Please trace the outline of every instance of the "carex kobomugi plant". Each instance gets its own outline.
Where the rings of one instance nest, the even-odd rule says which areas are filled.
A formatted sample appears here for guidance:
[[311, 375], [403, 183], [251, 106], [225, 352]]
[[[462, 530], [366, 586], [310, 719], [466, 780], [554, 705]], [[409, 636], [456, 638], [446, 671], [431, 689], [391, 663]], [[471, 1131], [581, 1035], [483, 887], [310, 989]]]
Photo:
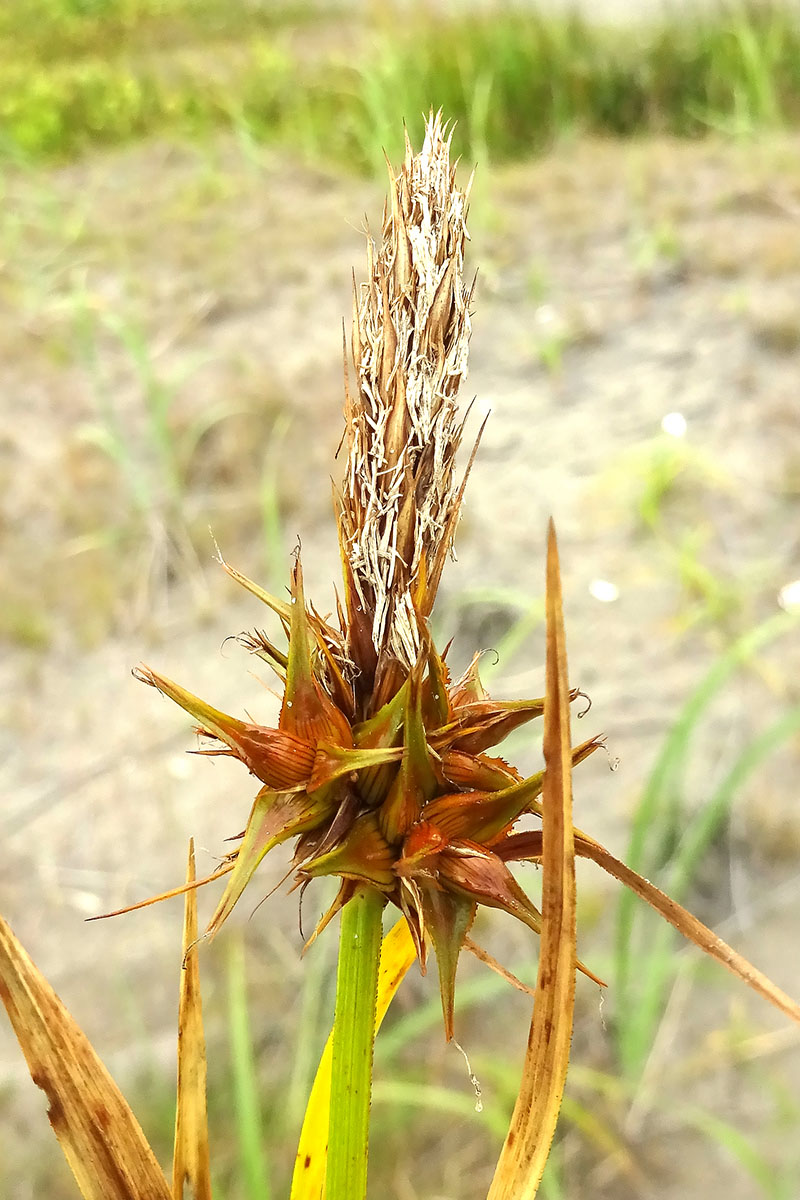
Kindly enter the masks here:
[[[338, 895], [313, 934], [315, 938], [339, 910], [373, 899], [373, 927], [384, 904], [395, 906], [405, 919], [423, 971], [430, 945], [436, 955], [446, 1038], [452, 1039], [456, 968], [479, 905], [502, 909], [539, 934], [543, 916], [517, 882], [508, 863], [543, 858], [542, 830], [518, 832], [515, 824], [526, 815], [542, 818], [543, 770], [527, 778], [492, 751], [511, 731], [543, 714], [545, 697], [499, 702], [488, 695], [479, 678], [479, 653], [456, 680], [431, 635], [429, 621], [446, 560], [451, 552], [464, 490], [480, 436], [460, 478], [454, 466], [466, 419], [457, 402], [460, 383], [466, 377], [474, 285], [463, 278], [469, 192], [459, 188], [450, 154], [451, 135], [438, 116], [431, 116], [418, 156], [406, 138], [406, 158], [397, 174], [389, 166], [389, 194], [378, 244], [367, 236], [367, 280], [354, 290], [350, 372], [345, 353], [345, 472], [334, 498], [344, 579], [335, 622], [324, 618], [306, 601], [299, 551], [292, 569], [288, 600], [271, 597], [226, 564], [229, 573], [266, 603], [282, 624], [289, 646], [284, 653], [260, 630], [243, 637], [244, 644], [271, 665], [285, 687], [277, 728], [267, 729], [218, 712], [150, 668], [137, 673], [189, 711], [211, 743], [206, 752], [238, 756], [262, 784], [240, 841], [218, 873], [231, 872], [206, 934], [218, 932], [269, 850], [293, 840], [292, 864], [298, 885], [330, 874], [340, 880]], [[589, 836], [576, 831], [574, 847], [640, 893], [682, 931], [796, 1017], [796, 1006], [686, 912], [619, 862]], [[571, 750], [573, 766], [597, 749], [603, 739], [591, 738]]]
[[[372, 889], [405, 916], [423, 968], [430, 941], [439, 967], [446, 1037], [453, 1036], [453, 993], [457, 960], [480, 903], [505, 910], [539, 933], [542, 917], [508, 869], [511, 830], [524, 813], [541, 813], [542, 771], [526, 779], [507, 761], [487, 754], [513, 730], [544, 713], [544, 697], [502, 702], [489, 697], [479, 677], [479, 653], [456, 681], [433, 641], [428, 621], [456, 527], [470, 463], [460, 479], [454, 465], [465, 422], [456, 397], [467, 367], [472, 287], [463, 280], [468, 193], [457, 188], [447, 132], [438, 117], [431, 119], [420, 155], [408, 146], [402, 170], [391, 178], [380, 247], [368, 240], [368, 281], [355, 292], [352, 343], [355, 384], [346, 381], [345, 430], [347, 457], [344, 481], [335, 498], [343, 574], [343, 596], [335, 624], [321, 617], [305, 598], [299, 550], [293, 565], [288, 599], [272, 597], [224, 563], [230, 574], [267, 604], [283, 625], [289, 649], [280, 651], [261, 630], [242, 636], [243, 643], [272, 666], [284, 688], [277, 729], [246, 723], [214, 709], [153, 669], [141, 667], [135, 673], [189, 711], [210, 743], [203, 753], [237, 756], [262, 783], [241, 838], [216, 876], [229, 871], [231, 876], [206, 932], [211, 937], [222, 926], [267, 852], [294, 838], [293, 866], [298, 884], [329, 874], [341, 879], [338, 895], [313, 937], [363, 889]], [[573, 762], [581, 761], [602, 743], [595, 737], [574, 748]]]
[[[178, 1102], [173, 1197], [181, 1197], [186, 1179], [197, 1197], [210, 1197], [194, 900], [197, 886], [229, 876], [204, 938], [214, 937], [240, 899], [266, 853], [293, 841], [290, 873], [301, 887], [324, 875], [339, 879], [338, 893], [310, 941], [341, 911], [340, 955], [332, 1052], [322, 1062], [307, 1113], [292, 1189], [293, 1200], [360, 1200], [365, 1193], [373, 1029], [414, 957], [424, 969], [430, 945], [437, 961], [446, 1038], [452, 1039], [455, 973], [479, 905], [502, 909], [542, 936], [531, 1032], [517, 1105], [489, 1195], [491, 1200], [534, 1196], [554, 1131], [569, 1056], [576, 968], [595, 978], [576, 958], [574, 855], [589, 857], [649, 902], [674, 926], [797, 1021], [800, 1007], [691, 915], [571, 823], [571, 768], [603, 744], [595, 737], [571, 749], [566, 658], [556, 543], [551, 523], [547, 560], [547, 661], [545, 697], [512, 701], [493, 700], [480, 682], [478, 654], [456, 680], [431, 635], [429, 622], [478, 441], [460, 478], [454, 464], [466, 421], [456, 396], [466, 374], [473, 286], [463, 280], [468, 192], [458, 188], [447, 126], [431, 114], [419, 155], [408, 144], [400, 172], [392, 171], [379, 244], [368, 237], [368, 280], [354, 290], [351, 381], [345, 356], [345, 475], [335, 501], [344, 580], [335, 619], [321, 616], [305, 598], [300, 553], [294, 557], [288, 599], [271, 596], [225, 563], [226, 571], [270, 608], [289, 643], [284, 652], [260, 628], [240, 640], [275, 671], [284, 690], [277, 727], [269, 728], [222, 713], [149, 667], [134, 672], [190, 712], [207, 741], [202, 753], [237, 757], [261, 785], [238, 843], [211, 877], [196, 882], [192, 853], [187, 884], [143, 904], [186, 892], [185, 963], [180, 1022]], [[157, 1165], [122, 1097], [103, 1081], [85, 1040], [4, 925], [0, 937], [1, 989], [32, 1072], [62, 1116], [65, 1096], [80, 1113], [107, 1091], [121, 1135], [111, 1144], [83, 1119], [67, 1131], [53, 1120], [85, 1196], [163, 1196]], [[544, 770], [527, 777], [492, 751], [513, 729], [544, 715]], [[519, 886], [508, 863], [525, 860], [542, 863], [542, 912]], [[401, 914], [380, 955], [382, 910], [389, 904]], [[517, 828], [524, 816], [541, 820], [532, 830]]]

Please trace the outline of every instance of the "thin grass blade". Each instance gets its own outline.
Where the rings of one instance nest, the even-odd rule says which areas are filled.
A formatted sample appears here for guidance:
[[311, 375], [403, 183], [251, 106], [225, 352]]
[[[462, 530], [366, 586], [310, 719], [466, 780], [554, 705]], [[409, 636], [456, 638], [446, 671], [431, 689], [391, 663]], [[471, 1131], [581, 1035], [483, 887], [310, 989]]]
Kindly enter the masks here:
[[[206, 1093], [207, 1071], [197, 944], [197, 892], [193, 889], [186, 892], [183, 938], [183, 966], [181, 978], [178, 1025], [177, 1099], [173, 1162], [173, 1200], [183, 1200], [184, 1186], [188, 1184], [193, 1200], [211, 1200], [212, 1192], [211, 1185]], [[194, 843], [190, 839], [186, 883], [193, 883], [196, 877]]]
[[[669, 868], [666, 887], [669, 895], [678, 903], [685, 899], [698, 865], [731, 809], [738, 793], [749, 777], [777, 747], [800, 730], [800, 706], [793, 706], [745, 746], [715, 791], [688, 825]], [[647, 936], [647, 943], [639, 952], [637, 966], [637, 1003], [630, 1008], [624, 1031], [618, 1038], [621, 1059], [628, 1073], [634, 1077], [641, 1071], [652, 1043], [675, 968], [672, 939], [674, 935], [668, 927], [660, 925]]]
[[[659, 846], [673, 818], [665, 811], [669, 797], [680, 796], [683, 768], [687, 760], [689, 743], [703, 714], [724, 684], [737, 668], [749, 663], [762, 648], [798, 624], [794, 614], [782, 613], [771, 617], [736, 641], [712, 666], [685, 704], [663, 745], [635, 814], [626, 859], [635, 870], [649, 874], [656, 864]], [[636, 968], [636, 954], [633, 942], [635, 902], [630, 894], [623, 893], [618, 904], [615, 937], [615, 987], [622, 1010], [630, 1008], [630, 978]]]
[[233, 1085], [242, 1187], [242, 1195], [248, 1200], [269, 1200], [271, 1193], [267, 1160], [265, 1155], [262, 1119], [254, 1060], [253, 1046], [247, 996], [247, 980], [243, 937], [240, 933], [230, 938], [228, 964], [228, 1001]]

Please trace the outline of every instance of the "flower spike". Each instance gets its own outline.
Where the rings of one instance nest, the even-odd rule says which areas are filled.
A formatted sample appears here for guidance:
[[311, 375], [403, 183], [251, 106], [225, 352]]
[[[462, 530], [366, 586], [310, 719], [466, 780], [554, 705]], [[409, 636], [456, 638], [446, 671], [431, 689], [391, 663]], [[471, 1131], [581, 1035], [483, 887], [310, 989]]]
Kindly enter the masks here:
[[[456, 966], [478, 906], [502, 908], [543, 938], [541, 960], [557, 969], [563, 1011], [569, 1012], [575, 969], [595, 978], [561, 942], [574, 943], [573, 853], [590, 857], [642, 896], [678, 928], [795, 1018], [800, 1010], [664, 895], [609, 855], [590, 835], [572, 827], [569, 805], [571, 770], [604, 743], [597, 737], [569, 747], [569, 705], [580, 692], [567, 683], [557, 554], [552, 526], [548, 537], [546, 694], [533, 699], [494, 699], [479, 676], [480, 652], [454, 682], [430, 632], [429, 619], [477, 445], [460, 480], [454, 467], [466, 420], [457, 403], [457, 389], [466, 372], [472, 290], [463, 277], [468, 195], [456, 185], [448, 128], [432, 114], [420, 155], [408, 149], [401, 169], [389, 171], [389, 197], [379, 239], [368, 238], [367, 278], [355, 288], [350, 370], [345, 369], [345, 477], [334, 495], [343, 577], [338, 629], [306, 602], [299, 551], [292, 566], [288, 599], [276, 599], [223, 561], [226, 572], [269, 608], [289, 641], [286, 651], [258, 632], [243, 640], [285, 679], [277, 730], [229, 717], [147, 667], [138, 676], [179, 703], [215, 742], [201, 752], [234, 755], [262, 782], [243, 833], [218, 873], [230, 875], [207, 934], [217, 933], [271, 849], [294, 839], [292, 869], [297, 884], [330, 874], [340, 879], [340, 893], [316, 930], [370, 886], [404, 915], [422, 968], [430, 945], [438, 959], [446, 1037], [452, 1037]], [[545, 767], [524, 779], [513, 765], [490, 753], [509, 733], [543, 716]], [[507, 865], [526, 857], [542, 863], [548, 885], [541, 915]], [[547, 923], [554, 918], [564, 932], [560, 943]], [[546, 1067], [557, 1083], [563, 1062]], [[519, 832], [522, 817], [535, 828]]]

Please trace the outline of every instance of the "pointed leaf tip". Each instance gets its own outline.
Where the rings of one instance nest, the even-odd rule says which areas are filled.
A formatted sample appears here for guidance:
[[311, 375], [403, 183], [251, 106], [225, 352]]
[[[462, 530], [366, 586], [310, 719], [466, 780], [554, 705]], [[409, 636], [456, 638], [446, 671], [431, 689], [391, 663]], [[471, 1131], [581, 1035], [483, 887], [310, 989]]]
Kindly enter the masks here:
[[[197, 891], [191, 888], [186, 892], [183, 939], [183, 962], [181, 972], [178, 1031], [177, 1096], [172, 1182], [173, 1200], [183, 1200], [185, 1183], [190, 1186], [192, 1200], [212, 1200], [206, 1098], [207, 1065], [200, 990], [197, 921]], [[194, 843], [190, 839], [187, 867], [186, 885], [196, 882]]]
[[330, 813], [330, 801], [326, 798], [322, 789], [312, 798], [302, 792], [277, 792], [266, 787], [258, 793], [250, 813], [242, 842], [237, 853], [231, 876], [206, 931], [206, 936], [213, 939], [232, 911], [266, 854], [277, 845], [296, 835], [318, 827]]
[[488, 1200], [531, 1200], [536, 1195], [554, 1135], [564, 1087], [570, 1051], [574, 1008], [576, 956], [576, 910], [569, 718], [569, 692], [559, 562], [554, 526], [551, 518], [548, 528], [546, 611], [547, 619], [546, 656], [546, 691], [544, 717], [544, 754], [546, 766], [543, 789], [542, 932], [534, 1009], [523, 1075], [513, 1117], [489, 1192]]
[[426, 929], [430, 932], [436, 955], [446, 1040], [451, 1041], [454, 1035], [454, 1001], [456, 972], [460, 954], [477, 912], [477, 904], [470, 900], [433, 887], [422, 891], [423, 911]]

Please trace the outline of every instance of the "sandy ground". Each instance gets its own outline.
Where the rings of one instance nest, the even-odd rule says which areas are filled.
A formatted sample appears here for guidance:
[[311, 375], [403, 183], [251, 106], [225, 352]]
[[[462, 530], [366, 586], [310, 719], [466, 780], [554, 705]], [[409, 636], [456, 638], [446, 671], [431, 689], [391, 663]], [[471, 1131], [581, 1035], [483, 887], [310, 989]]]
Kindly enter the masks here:
[[[122, 1081], [134, 1086], [157, 1137], [170, 1088], [180, 905], [86, 926], [82, 919], [179, 883], [189, 834], [196, 837], [203, 871], [243, 824], [253, 789], [236, 765], [185, 755], [194, 742], [183, 714], [129, 676], [142, 658], [220, 707], [269, 721], [276, 702], [228, 635], [264, 622], [255, 601], [237, 593], [214, 564], [209, 525], [229, 560], [278, 591], [294, 544], [301, 539], [308, 592], [325, 609], [337, 567], [329, 491], [341, 413], [341, 317], [349, 311], [349, 270], [362, 262], [361, 214], [379, 215], [379, 188], [266, 153], [254, 155], [224, 137], [200, 149], [152, 143], [58, 170], [8, 176], [0, 248], [0, 418], [3, 846], [0, 908]], [[594, 700], [580, 736], [605, 729], [617, 772], [599, 755], [580, 768], [576, 820], [623, 854], [629, 822], [666, 732], [701, 675], [736, 636], [778, 612], [778, 591], [799, 575], [800, 142], [788, 138], [761, 144], [579, 144], [479, 180], [473, 214], [473, 265], [480, 270], [468, 391], [475, 424], [491, 411], [436, 622], [453, 635], [456, 667], [481, 646], [498, 694], [541, 694], [543, 538], [548, 514], [555, 515], [563, 558], [571, 676]], [[568, 1127], [563, 1151], [569, 1196], [791, 1196], [799, 1185], [791, 1134], [800, 1113], [798, 1036], [722, 972], [704, 969], [678, 988], [636, 1103], [601, 1111], [623, 1149], [616, 1155]], [[737, 792], [729, 820], [692, 887], [694, 907], [789, 991], [800, 995], [796, 910], [800, 893], [797, 736], [782, 744]], [[678, 802], [689, 816], [707, 799], [748, 741], [798, 698], [799, 638], [787, 633], [730, 679], [695, 734]], [[293, 1016], [304, 1002], [295, 901], [276, 896], [249, 922], [240, 914], [248, 947], [256, 1045], [272, 1112], [291, 1085]], [[428, 1113], [416, 1119], [418, 1171], [389, 1126], [380, 1195], [468, 1200], [484, 1194], [497, 1142], [471, 1119]], [[1, 1194], [10, 1200], [73, 1195], [14, 1042], [0, 1027]], [[491, 1058], [523, 1050], [528, 1001], [515, 995], [465, 1017], [470, 1049]], [[607, 1068], [613, 1060], [614, 990], [598, 1016], [596, 991], [584, 988], [575, 1058]], [[696, 1127], [695, 1107], [724, 1119], [754, 1143], [781, 1191], [771, 1191]], [[612, 887], [585, 873], [583, 956], [607, 970]], [[225, 1047], [225, 938], [207, 950], [211, 1047]], [[434, 1076], [465, 1092], [464, 1072], [435, 1037], [417, 1045]], [[486, 922], [484, 941], [519, 964], [528, 942], [503, 922]], [[269, 1133], [279, 1181], [292, 1158], [291, 1131]], [[510, 751], [534, 770], [537, 744], [519, 737]], [[685, 437], [669, 437], [660, 423], [676, 411], [686, 420]], [[278, 863], [264, 868], [264, 892], [281, 877]], [[429, 999], [435, 978], [409, 989]]]

